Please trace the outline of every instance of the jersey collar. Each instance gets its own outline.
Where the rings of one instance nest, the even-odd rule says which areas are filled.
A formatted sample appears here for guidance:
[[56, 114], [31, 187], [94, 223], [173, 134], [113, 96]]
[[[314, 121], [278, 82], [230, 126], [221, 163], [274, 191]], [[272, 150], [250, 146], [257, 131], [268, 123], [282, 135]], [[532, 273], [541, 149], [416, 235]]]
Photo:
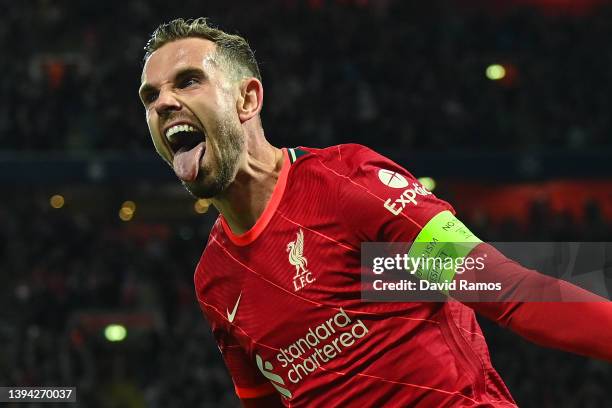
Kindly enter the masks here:
[[282, 148], [283, 157], [283, 164], [278, 179], [271, 196], [264, 210], [252, 228], [242, 234], [238, 235], [232, 232], [223, 215], [220, 215], [220, 219], [224, 232], [235, 245], [240, 246], [244, 246], [253, 242], [261, 234], [268, 224], [276, 211], [284, 193], [291, 163], [288, 153], [286, 148]]

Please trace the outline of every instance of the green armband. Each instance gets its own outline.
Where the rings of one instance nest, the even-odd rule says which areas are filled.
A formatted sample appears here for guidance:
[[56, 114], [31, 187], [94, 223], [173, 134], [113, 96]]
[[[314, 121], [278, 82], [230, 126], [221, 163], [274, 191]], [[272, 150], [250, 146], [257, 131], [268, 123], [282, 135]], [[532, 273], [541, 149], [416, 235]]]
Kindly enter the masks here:
[[[415, 271], [415, 275], [420, 279], [439, 284], [452, 282], [455, 275], [457, 266], [463, 264], [465, 258], [475, 246], [482, 242], [460, 221], [449, 211], [443, 211], [432, 218], [419, 233], [408, 252], [410, 258], [421, 258]], [[449, 291], [443, 291], [446, 295]]]

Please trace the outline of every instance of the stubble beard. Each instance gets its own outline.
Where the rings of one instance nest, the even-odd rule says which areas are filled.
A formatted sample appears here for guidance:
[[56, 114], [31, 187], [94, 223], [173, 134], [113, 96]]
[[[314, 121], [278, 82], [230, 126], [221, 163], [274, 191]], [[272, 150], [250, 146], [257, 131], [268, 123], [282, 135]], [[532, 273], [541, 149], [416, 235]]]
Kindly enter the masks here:
[[210, 147], [211, 152], [214, 157], [213, 163], [202, 163], [196, 182], [190, 183], [182, 182], [185, 187], [194, 197], [207, 199], [214, 198], [227, 189], [235, 177], [239, 159], [244, 147], [244, 140], [241, 127], [228, 118], [222, 118], [217, 124], [214, 134], [216, 135], [217, 149]]

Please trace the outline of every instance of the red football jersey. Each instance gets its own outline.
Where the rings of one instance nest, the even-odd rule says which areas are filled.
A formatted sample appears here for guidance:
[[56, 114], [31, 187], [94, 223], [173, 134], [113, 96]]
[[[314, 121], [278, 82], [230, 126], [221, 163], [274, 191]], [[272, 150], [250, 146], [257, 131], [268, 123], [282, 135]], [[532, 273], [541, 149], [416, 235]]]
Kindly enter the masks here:
[[215, 224], [195, 274], [197, 298], [210, 325], [235, 385], [238, 396], [244, 398], [261, 396], [275, 390], [283, 396], [282, 401], [287, 407], [511, 407], [516, 406], [503, 382], [492, 366], [484, 338], [472, 310], [457, 302], [435, 303], [373, 303], [360, 301], [360, 243], [370, 241], [411, 242], [433, 215], [453, 207], [428, 192], [407, 170], [362, 145], [341, 145], [323, 149], [283, 149], [285, 158], [279, 178], [267, 207], [252, 229], [241, 235], [234, 235], [221, 215]]

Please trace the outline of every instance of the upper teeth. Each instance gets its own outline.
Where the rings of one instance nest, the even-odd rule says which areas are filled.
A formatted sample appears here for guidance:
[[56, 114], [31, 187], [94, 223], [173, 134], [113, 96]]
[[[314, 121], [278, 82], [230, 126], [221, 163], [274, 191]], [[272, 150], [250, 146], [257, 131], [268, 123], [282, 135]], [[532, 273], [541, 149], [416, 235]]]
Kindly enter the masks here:
[[176, 125], [169, 128], [166, 132], [166, 138], [170, 138], [173, 135], [179, 132], [197, 132], [197, 129], [189, 125], [185, 124], [180, 124], [182, 125]]

